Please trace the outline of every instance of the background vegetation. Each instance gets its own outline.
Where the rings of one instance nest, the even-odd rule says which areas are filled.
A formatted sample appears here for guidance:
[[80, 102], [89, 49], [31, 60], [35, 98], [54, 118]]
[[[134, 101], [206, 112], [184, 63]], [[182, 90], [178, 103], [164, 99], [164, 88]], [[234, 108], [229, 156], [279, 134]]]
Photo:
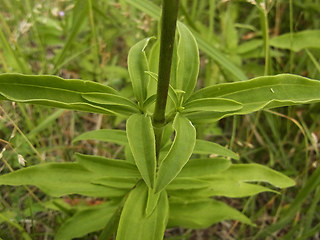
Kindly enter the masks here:
[[[129, 48], [144, 37], [157, 36], [158, 28], [157, 13], [150, 6], [150, 1], [159, 7], [162, 1], [122, 0], [56, 0], [52, 1], [38, 0], [2, 0], [0, 4], [0, 71], [30, 74], [54, 74], [67, 78], [89, 79], [109, 85], [120, 90], [129, 97], [133, 95], [127, 70], [127, 56]], [[259, 162], [283, 172], [296, 180], [298, 186], [286, 190], [281, 196], [266, 192], [247, 199], [225, 199], [227, 203], [241, 210], [256, 223], [257, 227], [246, 226], [236, 222], [224, 222], [203, 230], [170, 229], [166, 233], [167, 239], [320, 239], [320, 175], [313, 174], [319, 166], [320, 104], [283, 108], [272, 111], [264, 111], [242, 117], [226, 118], [215, 124], [197, 126], [203, 137], [229, 147], [241, 156], [240, 162]], [[270, 0], [261, 5], [255, 1], [181, 0], [179, 19], [193, 29], [201, 51], [201, 65], [198, 86], [208, 86], [216, 83], [238, 81], [267, 74], [292, 73], [320, 80], [320, 30], [320, 0]], [[114, 158], [123, 154], [123, 149], [117, 145], [89, 142], [73, 145], [72, 138], [86, 131], [103, 128], [125, 128], [121, 118], [46, 108], [39, 106], [14, 104], [2, 102], [0, 106], [0, 174], [23, 167], [18, 161], [18, 155], [23, 156], [28, 166], [44, 161], [51, 162], [72, 161], [72, 152], [92, 153]], [[27, 234], [33, 239], [52, 239], [56, 230], [66, 217], [65, 213], [58, 212], [50, 199], [36, 188], [10, 187], [5, 186], [0, 188], [0, 239], [23, 239]], [[98, 204], [102, 200], [72, 196], [61, 200], [60, 204], [70, 211], [78, 207]], [[94, 233], [84, 239], [96, 239]], [[40, 211], [50, 208], [49, 212], [44, 213]], [[281, 38], [276, 37], [288, 33]], [[303, 35], [295, 34], [302, 31]]]

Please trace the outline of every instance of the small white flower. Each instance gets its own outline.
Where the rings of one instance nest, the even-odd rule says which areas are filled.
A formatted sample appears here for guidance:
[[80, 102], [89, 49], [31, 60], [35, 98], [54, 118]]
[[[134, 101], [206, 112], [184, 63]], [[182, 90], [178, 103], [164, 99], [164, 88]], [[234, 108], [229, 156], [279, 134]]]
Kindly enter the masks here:
[[20, 165], [25, 166], [26, 161], [22, 155], [18, 154], [18, 161]]

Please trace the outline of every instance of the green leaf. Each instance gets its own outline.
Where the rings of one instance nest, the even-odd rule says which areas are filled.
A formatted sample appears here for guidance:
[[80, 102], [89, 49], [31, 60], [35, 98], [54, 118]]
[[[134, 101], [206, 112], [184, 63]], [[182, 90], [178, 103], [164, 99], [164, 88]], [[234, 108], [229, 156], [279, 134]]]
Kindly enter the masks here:
[[173, 142], [169, 151], [160, 164], [159, 169], [157, 176], [156, 183], [155, 192], [159, 192], [167, 186], [179, 173], [188, 161], [192, 153], [196, 140], [196, 131], [194, 127], [188, 119], [178, 113], [175, 118], [173, 123], [173, 127], [175, 131], [175, 138]]
[[178, 227], [195, 228], [207, 228], [214, 224], [224, 220], [236, 220], [247, 224], [252, 225], [252, 222], [247, 217], [237, 210], [233, 208], [222, 202], [211, 199], [204, 199], [200, 201], [186, 203], [182, 201], [170, 201], [170, 213], [168, 226], [171, 227], [180, 226]]
[[195, 39], [192, 34], [186, 26], [182, 23], [178, 21], [177, 27], [179, 34], [179, 38], [177, 50], [178, 56], [177, 75], [176, 84], [176, 88], [185, 92], [184, 97], [185, 100], [191, 95], [195, 87], [197, 80], [199, 69], [199, 52], [197, 44]]
[[125, 203], [120, 219], [116, 240], [135, 240], [139, 239], [158, 240], [162, 240], [164, 236], [164, 231], [165, 231], [169, 213], [169, 206], [168, 199], [167, 195], [165, 191], [161, 192], [158, 202], [155, 208], [150, 216], [147, 216], [146, 212], [146, 208], [148, 193], [148, 188], [144, 182], [140, 182], [135, 189], [131, 191]]
[[116, 106], [119, 108], [123, 108], [128, 111], [132, 113], [139, 113], [139, 110], [136, 104], [127, 98], [118, 95], [105, 93], [85, 93], [80, 95], [88, 101], [93, 103], [94, 104], [99, 104], [108, 108], [110, 106]]
[[147, 58], [145, 53], [145, 49], [149, 42], [152, 38], [147, 38], [142, 40], [133, 46], [130, 50], [128, 56], [128, 67], [130, 78], [131, 79], [133, 88], [134, 94], [139, 103], [141, 104], [146, 100], [147, 96], [147, 88], [149, 80], [149, 76], [144, 72], [149, 70]]
[[293, 186], [296, 183], [291, 179], [281, 173], [259, 164], [234, 164], [225, 171], [221, 171], [208, 177], [204, 175], [202, 177], [199, 170], [197, 175], [192, 176], [209, 183], [209, 187], [201, 189], [191, 189], [168, 191], [170, 195], [182, 198], [199, 198], [216, 196], [235, 197], [243, 197], [250, 196], [267, 191], [276, 193], [277, 192], [266, 187], [255, 184], [255, 183], [260, 182], [268, 183], [280, 188], [285, 188]]
[[127, 136], [130, 148], [135, 160], [137, 166], [140, 172], [142, 177], [146, 183], [150, 188], [153, 188], [154, 184], [156, 168], [156, 161], [155, 138], [151, 118], [148, 116], [137, 114], [130, 117], [127, 121], [126, 129], [127, 133]]
[[97, 231], [103, 229], [108, 222], [111, 218], [117, 207], [117, 205], [113, 202], [109, 202], [95, 206], [91, 206], [81, 210], [76, 213], [63, 224], [59, 229], [54, 239], [63, 240], [69, 240], [82, 237], [91, 232]]
[[285, 106], [319, 102], [320, 100], [320, 81], [314, 80], [291, 74], [281, 74], [281, 75], [258, 77], [250, 80], [239, 82], [220, 84], [204, 88], [196, 92], [190, 97], [188, 101], [206, 98], [222, 98], [236, 101], [242, 104], [243, 108], [235, 112], [227, 113], [198, 113], [184, 114], [193, 122], [199, 123], [201, 122], [216, 121], [224, 117], [232, 115], [239, 115], [246, 114], [263, 109], [267, 109]]
[[122, 160], [109, 159], [104, 157], [99, 156], [85, 155], [77, 153], [75, 155], [76, 160], [83, 166], [89, 170], [95, 173], [97, 177], [103, 176], [106, 177], [126, 177], [141, 178], [140, 174], [136, 166], [128, 161]]
[[13, 186], [26, 185], [32, 185], [36, 186], [49, 195], [56, 197], [58, 197], [69, 194], [80, 194], [88, 196], [101, 197], [116, 197], [123, 196], [127, 191], [96, 185], [90, 183], [93, 178], [96, 177], [95, 173], [89, 171], [78, 163], [45, 163], [18, 170], [14, 172], [0, 176], [0, 185], [9, 185]]
[[68, 51], [76, 40], [75, 39], [80, 30], [83, 23], [87, 18], [85, 17], [87, 16], [89, 7], [88, 6], [88, 1], [84, 0], [77, 0], [73, 10], [72, 12], [73, 16], [72, 22], [72, 26], [66, 41], [66, 43], [61, 51], [59, 55], [57, 55], [55, 63], [55, 71], [61, 67], [62, 66], [65, 59]]
[[174, 179], [166, 188], [167, 191], [171, 191], [185, 189], [201, 189], [209, 187], [210, 183], [207, 181], [202, 180], [194, 178], [184, 177], [178, 177]]
[[116, 113], [123, 114], [123, 111], [119, 110], [114, 106], [108, 106], [108, 107], [97, 104], [90, 103], [82, 97], [82, 93], [96, 92], [100, 92], [109, 94], [118, 95], [118, 92], [110, 87], [90, 81], [71, 79], [73, 80], [67, 80], [54, 76], [38, 76], [15, 74], [0, 74], [0, 99], [18, 102], [29, 103], [55, 107], [69, 109], [106, 114], [114, 114]]
[[[179, 198], [184, 199], [195, 199], [213, 197], [222, 197], [239, 198], [251, 196], [264, 192], [268, 192], [279, 193], [263, 186], [238, 181], [221, 177], [212, 177], [209, 179], [200, 179], [206, 183], [208, 187], [196, 188], [185, 188], [167, 189], [170, 196]], [[206, 186], [203, 183], [202, 186]]]
[[191, 101], [185, 104], [184, 107], [185, 108], [183, 112], [185, 113], [197, 111], [222, 112], [231, 112], [239, 110], [242, 108], [242, 104], [236, 101], [220, 98], [202, 98], [204, 99], [199, 99]]
[[186, 165], [183, 168], [177, 177], [178, 178], [193, 177], [198, 178], [212, 176], [227, 169], [231, 166], [231, 161], [227, 159], [223, 158], [207, 158], [203, 159], [190, 159]]
[[228, 149], [216, 143], [204, 140], [197, 139], [196, 142], [193, 152], [195, 154], [214, 154], [225, 157], [229, 157], [234, 159], [239, 160], [239, 155]]
[[91, 183], [102, 185], [119, 189], [128, 189], [126, 190], [133, 188], [140, 178], [128, 177], [100, 177], [102, 178], [98, 178], [91, 181]]
[[[171, 84], [169, 84], [168, 93], [168, 95], [175, 105], [179, 104], [178, 103], [178, 99], [176, 90], [173, 88]], [[155, 80], [156, 83], [158, 82], [158, 74], [148, 71], [146, 71], [146, 75], [147, 74], [151, 76], [151, 79]], [[154, 84], [156, 85], [158, 84]], [[156, 96], [155, 97], [156, 99]]]
[[252, 163], [254, 164], [234, 164], [229, 168], [225, 171], [216, 176], [222, 177], [226, 179], [232, 179], [240, 182], [265, 182], [273, 185], [279, 188], [285, 188], [294, 186], [295, 182], [290, 178], [279, 172], [271, 169], [265, 166]]
[[73, 143], [78, 141], [85, 140], [94, 140], [106, 142], [110, 142], [115, 143], [121, 145], [127, 145], [128, 143], [127, 137], [126, 136], [126, 132], [122, 130], [108, 129], [98, 129], [100, 130], [95, 130], [87, 132], [84, 133], [78, 136], [72, 141]]
[[275, 37], [270, 40], [270, 45], [277, 48], [291, 49], [293, 51], [297, 52], [307, 48], [320, 48], [319, 42], [320, 40], [320, 30], [307, 30], [299, 32], [283, 34]]

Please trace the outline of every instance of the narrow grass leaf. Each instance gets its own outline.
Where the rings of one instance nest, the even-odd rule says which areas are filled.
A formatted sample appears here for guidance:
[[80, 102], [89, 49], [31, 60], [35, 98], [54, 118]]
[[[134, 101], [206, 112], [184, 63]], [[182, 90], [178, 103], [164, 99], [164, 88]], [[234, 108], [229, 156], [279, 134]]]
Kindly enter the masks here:
[[175, 138], [173, 142], [169, 151], [160, 164], [159, 169], [157, 176], [156, 183], [155, 192], [159, 192], [163, 189], [177, 176], [188, 161], [193, 151], [195, 145], [196, 139], [196, 132], [194, 127], [188, 119], [178, 113], [175, 118], [173, 123], [173, 127], [175, 131]]
[[110, 129], [98, 129], [100, 130], [95, 130], [87, 132], [84, 133], [80, 135], [73, 139], [73, 143], [83, 140], [93, 140], [106, 142], [110, 142], [115, 143], [121, 145], [127, 145], [128, 143], [126, 132], [122, 130]]
[[166, 228], [169, 212], [169, 207], [168, 198], [166, 192], [164, 191], [160, 193], [160, 196], [157, 204], [151, 215], [147, 216], [146, 211], [146, 207], [148, 195], [148, 188], [143, 181], [135, 188], [131, 191], [124, 205], [122, 213], [120, 219], [116, 240], [135, 240], [139, 239], [158, 240], [162, 240], [164, 237], [164, 232]]
[[320, 40], [320, 30], [304, 30], [306, 31], [302, 31], [293, 33], [288, 33], [280, 35], [275, 37], [270, 40], [270, 45], [277, 48], [289, 49], [296, 52], [300, 51], [307, 48], [320, 48], [319, 42]]
[[75, 156], [76, 160], [83, 166], [97, 175], [95, 176], [114, 177], [128, 177], [139, 178], [141, 177], [137, 168], [134, 164], [129, 162], [130, 161], [120, 160], [110, 159], [103, 157], [99, 156], [87, 155], [76, 153]]
[[68, 52], [71, 48], [72, 44], [75, 40], [75, 39], [81, 28], [84, 22], [87, 18], [86, 17], [88, 14], [89, 7], [88, 5], [88, 1], [86, 0], [77, 0], [73, 10], [72, 13], [73, 15], [71, 31], [70, 29], [69, 33], [70, 33], [67, 38], [66, 43], [63, 47], [59, 55], [57, 55], [55, 62], [55, 71], [59, 70], [58, 69], [64, 61], [66, 57]]
[[128, 56], [128, 69], [135, 97], [141, 105], [146, 99], [147, 97], [147, 88], [149, 80], [149, 77], [145, 72], [149, 70], [147, 58], [145, 53], [145, 49], [149, 42], [151, 38], [147, 38], [142, 40], [133, 46], [130, 50]]
[[69, 240], [82, 237], [91, 232], [97, 231], [103, 229], [108, 222], [111, 218], [117, 208], [117, 204], [113, 202], [108, 202], [103, 204], [87, 207], [89, 208], [82, 209], [77, 212], [70, 218], [62, 224], [55, 236], [55, 239], [64, 240]]
[[291, 224], [294, 219], [301, 210], [301, 206], [306, 200], [312, 196], [311, 193], [316, 190], [315, 189], [319, 187], [320, 183], [320, 168], [318, 167], [312, 174], [308, 179], [304, 186], [298, 193], [293, 202], [290, 204], [288, 209], [283, 213], [281, 218], [275, 223], [263, 229], [257, 234], [255, 239], [259, 239], [264, 238], [277, 231], [278, 231], [288, 225]]
[[56, 197], [58, 197], [69, 194], [80, 194], [88, 196], [101, 197], [111, 197], [122, 196], [127, 192], [123, 190], [96, 185], [90, 183], [93, 178], [96, 177], [95, 173], [89, 171], [78, 163], [45, 163], [18, 170], [14, 172], [0, 176], [0, 185], [8, 185], [12, 186], [27, 185], [32, 185], [36, 186], [49, 195]]
[[192, 93], [195, 87], [197, 80], [199, 69], [199, 52], [197, 44], [195, 39], [189, 29], [182, 23], [178, 21], [177, 26], [179, 35], [179, 39], [177, 49], [178, 60], [176, 78], [176, 88], [185, 92], [184, 99], [187, 99]]
[[[191, 31], [196, 40], [200, 49], [215, 61], [223, 68], [225, 69], [232, 74], [235, 81], [238, 80], [246, 80], [247, 78], [241, 69], [237, 66], [231, 61], [227, 58], [226, 58], [224, 54], [218, 50], [211, 44], [205, 39], [207, 37], [201, 35], [195, 31]], [[139, 9], [145, 13], [159, 20], [160, 18], [160, 9], [158, 6], [151, 2], [146, 0], [125, 0], [126, 2], [135, 7]]]
[[205, 122], [216, 121], [224, 117], [232, 115], [239, 115], [251, 113], [263, 109], [267, 109], [285, 106], [295, 105], [318, 102], [320, 101], [320, 81], [314, 80], [291, 74], [281, 74], [281, 75], [258, 77], [250, 80], [232, 83], [219, 84], [204, 88], [196, 92], [190, 97], [188, 102], [191, 101], [204, 98], [222, 98], [236, 101], [242, 104], [243, 108], [235, 112], [227, 113], [195, 113], [185, 114], [191, 121], [196, 123]]
[[170, 213], [168, 225], [170, 227], [176, 227], [176, 226], [196, 229], [203, 228], [207, 228], [216, 223], [226, 220], [236, 220], [247, 224], [252, 225], [252, 222], [247, 217], [237, 210], [233, 208], [222, 202], [211, 199], [203, 199], [205, 200], [195, 202], [185, 203], [182, 201], [170, 201]]
[[137, 166], [140, 172], [142, 177], [148, 186], [148, 187], [153, 188], [154, 184], [156, 168], [156, 161], [155, 138], [151, 118], [147, 116], [139, 114], [135, 114], [130, 117], [127, 121], [126, 129], [129, 145]]

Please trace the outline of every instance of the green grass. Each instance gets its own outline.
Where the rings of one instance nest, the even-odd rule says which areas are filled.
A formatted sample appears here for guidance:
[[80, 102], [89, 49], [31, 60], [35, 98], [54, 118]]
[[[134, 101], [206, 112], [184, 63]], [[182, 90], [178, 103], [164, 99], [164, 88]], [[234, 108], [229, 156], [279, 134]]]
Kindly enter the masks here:
[[[54, 74], [67, 78], [91, 79], [120, 89], [128, 97], [132, 96], [132, 90], [129, 84], [126, 61], [129, 47], [146, 36], [157, 36], [160, 1], [132, 0], [35, 1], [3, 0], [0, 6], [0, 71], [39, 74]], [[264, 111], [244, 117], [225, 118], [216, 124], [197, 126], [202, 136], [224, 145], [230, 144], [233, 150], [241, 155], [240, 162], [255, 162], [264, 164], [276, 169], [295, 179], [297, 183], [296, 187], [288, 189], [280, 195], [265, 193], [246, 199], [224, 199], [227, 203], [242, 210], [258, 225], [253, 228], [236, 222], [224, 222], [203, 230], [169, 229], [166, 234], [167, 239], [317, 239], [320, 231], [320, 179], [319, 168], [320, 110], [319, 105], [283, 108], [272, 111]], [[237, 81], [262, 75], [288, 72], [316, 79], [320, 79], [320, 47], [308, 45], [308, 41], [294, 42], [300, 31], [320, 29], [320, 0], [268, 1], [267, 11], [244, 1], [196, 1], [181, 0], [179, 19], [188, 25], [196, 37], [201, 51], [201, 65], [198, 86], [208, 86], [216, 83]], [[122, 148], [117, 145], [88, 142], [72, 145], [72, 138], [86, 131], [103, 128], [125, 128], [122, 119], [86, 113], [1, 102], [0, 115], [0, 151], [5, 147], [0, 163], [0, 174], [8, 172], [10, 167], [14, 170], [21, 168], [16, 155], [21, 154], [27, 161], [28, 166], [44, 161], [49, 162], [73, 161], [72, 154], [77, 151], [115, 157], [124, 155]], [[54, 202], [34, 187], [24, 188], [1, 187], [0, 192], [0, 239], [52, 239], [58, 227], [77, 206], [93, 204], [99, 200], [75, 196]], [[308, 34], [304, 39], [315, 38], [312, 42], [320, 40], [317, 34]], [[288, 37], [280, 43], [276, 37], [286, 33]], [[98, 234], [92, 234], [82, 239], [94, 239]]]

